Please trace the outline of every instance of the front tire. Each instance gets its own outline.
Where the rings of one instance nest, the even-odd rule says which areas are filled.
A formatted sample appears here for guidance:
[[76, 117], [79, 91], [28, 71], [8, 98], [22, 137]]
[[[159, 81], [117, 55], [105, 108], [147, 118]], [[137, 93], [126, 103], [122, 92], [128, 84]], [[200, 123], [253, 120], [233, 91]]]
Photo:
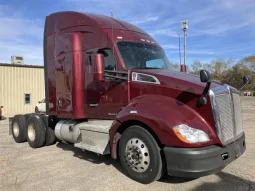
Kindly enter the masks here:
[[37, 115], [32, 115], [28, 118], [27, 125], [27, 139], [30, 146], [30, 147], [34, 148], [38, 148], [44, 146], [46, 134], [46, 128], [42, 119]]
[[26, 133], [26, 120], [25, 116], [21, 115], [15, 115], [12, 121], [12, 133], [13, 139], [14, 139], [16, 143], [21, 143], [26, 141], [27, 140]]
[[128, 128], [122, 135], [120, 140], [119, 149], [119, 154], [121, 163], [128, 176], [134, 180], [144, 184], [148, 184], [157, 180], [161, 177], [163, 170], [163, 165], [159, 147], [153, 136], [145, 129], [139, 126], [135, 125]]

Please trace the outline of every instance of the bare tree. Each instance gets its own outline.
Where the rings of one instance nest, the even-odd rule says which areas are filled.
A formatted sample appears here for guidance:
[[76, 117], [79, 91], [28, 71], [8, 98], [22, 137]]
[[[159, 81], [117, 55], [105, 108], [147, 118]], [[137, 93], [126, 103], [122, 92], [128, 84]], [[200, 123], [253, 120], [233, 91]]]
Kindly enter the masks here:
[[173, 70], [180, 71], [180, 65], [176, 63], [171, 63], [173, 62], [170, 63], [173, 68], [175, 69]]
[[194, 74], [199, 74], [199, 72], [202, 68], [203, 70], [203, 67], [200, 61], [198, 60], [194, 60], [193, 64], [191, 66], [192, 70]]
[[255, 55], [250, 55], [252, 56], [248, 56], [240, 60], [239, 63], [243, 64], [244, 65], [250, 69], [250, 70], [255, 71]]

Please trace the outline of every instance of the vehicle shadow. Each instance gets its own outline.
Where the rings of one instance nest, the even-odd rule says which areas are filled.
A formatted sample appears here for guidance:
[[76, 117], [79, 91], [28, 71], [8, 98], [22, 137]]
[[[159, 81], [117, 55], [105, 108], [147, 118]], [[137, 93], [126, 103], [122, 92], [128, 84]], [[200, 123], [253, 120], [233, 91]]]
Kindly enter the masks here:
[[160, 182], [172, 184], [179, 184], [189, 182], [195, 180], [195, 178], [188, 178], [180, 177], [168, 176], [166, 175], [161, 179], [158, 181]]
[[[219, 177], [219, 181], [215, 182], [216, 181], [212, 182], [201, 181], [201, 184], [200, 184], [192, 190], [199, 191], [206, 191], [210, 190], [215, 191], [219, 191], [232, 190], [230, 191], [240, 190], [255, 191], [255, 183], [251, 181], [246, 179], [239, 176], [234, 175], [226, 172], [220, 172], [216, 174], [215, 175]], [[177, 184], [186, 183], [197, 179], [192, 179], [167, 176], [160, 180], [159, 179], [160, 182], [173, 184]]]
[[254, 191], [255, 189], [255, 183], [240, 176], [238, 176], [225, 172], [221, 172], [217, 174], [216, 174], [220, 179], [221, 180], [213, 183], [209, 182], [204, 183], [201, 185], [197, 186], [194, 190], [198, 191], [213, 190], [234, 190], [241, 190]]
[[[216, 182], [211, 182], [201, 181], [201, 185], [200, 183], [195, 189], [191, 189], [193, 190], [200, 191], [217, 190], [246, 190], [250, 191], [254, 190], [255, 191], [255, 183], [249, 180], [247, 180], [239, 176], [238, 176], [224, 172], [218, 172], [220, 173], [216, 174], [219, 178], [220, 180]], [[59, 143], [59, 141], [56, 145], [57, 147], [62, 149], [66, 151], [71, 151], [73, 152], [73, 156], [79, 158], [79, 159], [88, 161], [95, 164], [99, 164], [103, 163], [107, 165], [111, 165], [113, 166], [120, 172], [126, 176], [126, 174], [123, 170], [119, 161], [120, 160], [115, 160], [110, 157], [110, 155], [99, 155], [89, 151], [83, 151], [79, 148], [74, 147], [72, 144]], [[188, 183], [192, 181], [196, 181], [196, 179], [194, 178], [190, 178], [174, 177], [165, 175], [161, 180], [160, 178], [159, 182], [170, 184], [179, 184]]]
[[107, 165], [111, 165], [113, 166], [119, 171], [124, 174], [125, 174], [123, 170], [119, 161], [120, 160], [115, 160], [110, 157], [110, 155], [100, 155], [93, 152], [92, 152], [85, 150], [83, 151], [82, 149], [74, 147], [72, 144], [67, 144], [59, 142], [56, 145], [57, 147], [67, 151], [71, 151], [74, 153], [73, 156], [83, 160], [85, 160], [95, 164], [99, 164], [103, 163]]

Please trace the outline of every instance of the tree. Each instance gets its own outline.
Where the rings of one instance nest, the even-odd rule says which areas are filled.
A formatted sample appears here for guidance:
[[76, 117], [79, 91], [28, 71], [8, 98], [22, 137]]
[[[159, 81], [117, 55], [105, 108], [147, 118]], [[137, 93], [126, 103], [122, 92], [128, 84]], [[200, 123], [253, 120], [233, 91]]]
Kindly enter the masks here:
[[193, 74], [194, 74], [198, 75], [200, 70], [204, 68], [203, 67], [200, 61], [199, 60], [195, 60], [191, 66], [192, 70], [193, 70]]
[[227, 70], [228, 70], [230, 66], [233, 62], [233, 60], [232, 59], [228, 59], [226, 62], [226, 60], [222, 58], [219, 58], [215, 60], [212, 60], [210, 65], [211, 69], [211, 73], [212, 72], [214, 77], [213, 78], [217, 80], [221, 80], [222, 76], [222, 73]]
[[252, 56], [248, 56], [240, 60], [239, 63], [243, 64], [244, 65], [253, 71], [255, 71], [255, 55], [250, 55]]
[[234, 64], [233, 63], [233, 60], [231, 59], [226, 60], [222, 58], [218, 58], [218, 59], [213, 60], [209, 63], [203, 64], [198, 60], [195, 60], [191, 66], [192, 70], [192, 73], [198, 75], [200, 71], [200, 70], [204, 69], [207, 70], [212, 73], [214, 81], [215, 80], [221, 80], [221, 76], [223, 72], [229, 69], [230, 65]]
[[[251, 72], [249, 69], [249, 68], [242, 64], [238, 63], [232, 67], [232, 69], [227, 70], [222, 73], [222, 75], [221, 82], [224, 83], [228, 84], [238, 89], [242, 87], [243, 85], [243, 76], [251, 76], [252, 73]], [[247, 85], [245, 89], [247, 89], [251, 88], [251, 85]]]
[[243, 76], [249, 76], [252, 80], [252, 81], [251, 85], [247, 85], [244, 89], [253, 89], [255, 90], [255, 55], [251, 55], [242, 59], [238, 62], [235, 65], [234, 62], [231, 58], [226, 60], [223, 58], [218, 58], [211, 61], [209, 63], [203, 64], [198, 60], [194, 60], [193, 64], [191, 64], [192, 71], [190, 73], [194, 74], [199, 75], [200, 70], [203, 69], [207, 70], [212, 73], [213, 79], [213, 80], [217, 80], [221, 82], [221, 83], [225, 83], [230, 85], [238, 89], [243, 86]]
[[170, 62], [170, 65], [175, 69], [173, 70], [180, 71], [180, 65], [179, 64]]

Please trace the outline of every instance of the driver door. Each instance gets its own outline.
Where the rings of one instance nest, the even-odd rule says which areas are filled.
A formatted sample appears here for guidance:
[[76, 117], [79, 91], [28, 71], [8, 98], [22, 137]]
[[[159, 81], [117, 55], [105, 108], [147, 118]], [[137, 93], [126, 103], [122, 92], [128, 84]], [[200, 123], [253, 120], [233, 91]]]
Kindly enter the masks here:
[[[125, 100], [127, 97], [127, 81], [123, 80], [106, 77], [104, 81], [97, 82], [93, 82], [93, 90], [91, 89], [87, 90], [89, 91], [93, 91], [93, 93], [91, 92], [87, 92], [91, 95], [93, 95], [94, 96], [89, 98], [88, 108], [89, 112], [92, 117], [97, 118], [114, 119], [115, 117], [122, 108]], [[117, 64], [113, 58], [113, 55], [111, 49], [104, 49], [99, 51], [100, 54], [101, 52], [104, 56], [104, 68], [106, 76], [107, 74], [106, 70], [111, 71], [116, 71], [117, 65]]]

